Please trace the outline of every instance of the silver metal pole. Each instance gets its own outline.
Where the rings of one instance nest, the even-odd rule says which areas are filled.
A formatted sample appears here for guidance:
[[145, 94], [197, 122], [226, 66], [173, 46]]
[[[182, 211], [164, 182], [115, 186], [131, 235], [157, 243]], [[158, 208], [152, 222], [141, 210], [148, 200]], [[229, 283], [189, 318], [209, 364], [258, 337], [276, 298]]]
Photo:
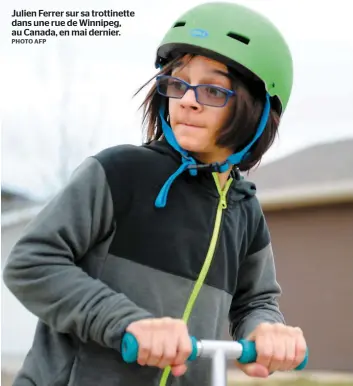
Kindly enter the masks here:
[[227, 368], [226, 357], [224, 351], [221, 349], [217, 350], [216, 350], [212, 358], [212, 386], [227, 386]]

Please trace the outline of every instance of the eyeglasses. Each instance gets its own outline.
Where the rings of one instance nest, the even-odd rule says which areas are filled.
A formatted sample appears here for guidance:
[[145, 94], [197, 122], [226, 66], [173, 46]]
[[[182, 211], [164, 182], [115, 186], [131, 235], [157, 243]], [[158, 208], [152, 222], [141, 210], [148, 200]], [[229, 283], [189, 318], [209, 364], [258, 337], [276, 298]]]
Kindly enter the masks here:
[[217, 107], [221, 107], [225, 106], [231, 96], [235, 95], [234, 91], [226, 89], [222, 87], [208, 84], [201, 84], [194, 86], [191, 85], [185, 81], [175, 77], [166, 75], [160, 75], [156, 77], [157, 85], [157, 90], [160, 95], [171, 98], [181, 99], [190, 88], [194, 91], [196, 100], [199, 104]]

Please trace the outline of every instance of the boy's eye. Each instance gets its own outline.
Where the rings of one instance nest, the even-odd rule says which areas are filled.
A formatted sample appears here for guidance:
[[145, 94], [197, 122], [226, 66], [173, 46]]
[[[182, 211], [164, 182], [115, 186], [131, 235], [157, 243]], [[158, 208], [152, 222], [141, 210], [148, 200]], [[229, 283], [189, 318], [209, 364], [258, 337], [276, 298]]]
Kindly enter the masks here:
[[172, 87], [177, 90], [181, 90], [185, 88], [185, 85], [182, 83], [181, 82], [172, 80], [172, 81], [169, 82], [170, 87]]
[[208, 92], [214, 96], [219, 96], [221, 94], [220, 90], [217, 89], [213, 87], [209, 87], [208, 90]]
[[224, 97], [225, 93], [221, 90], [215, 87], [213, 87], [207, 86], [206, 88], [205, 86], [205, 91], [211, 96], [213, 97], [220, 98]]

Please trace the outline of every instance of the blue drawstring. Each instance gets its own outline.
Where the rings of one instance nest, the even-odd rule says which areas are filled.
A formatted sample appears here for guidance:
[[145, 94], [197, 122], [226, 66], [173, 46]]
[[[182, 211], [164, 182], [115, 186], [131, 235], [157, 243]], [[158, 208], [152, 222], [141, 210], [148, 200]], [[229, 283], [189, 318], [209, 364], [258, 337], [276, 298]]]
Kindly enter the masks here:
[[[170, 145], [177, 151], [182, 155], [182, 163], [181, 165], [174, 174], [170, 176], [163, 186], [157, 197], [155, 201], [155, 206], [159, 208], [165, 207], [167, 200], [167, 196], [170, 188], [175, 179], [187, 169], [188, 169], [190, 165], [197, 165], [196, 161], [191, 157], [188, 154], [185, 150], [181, 148], [177, 141], [171, 128], [165, 120], [164, 117], [165, 107], [163, 104], [160, 109], [159, 114], [162, 124], [162, 129], [167, 140]], [[193, 176], [197, 176], [197, 168], [192, 168], [194, 169], [189, 169], [189, 173]]]
[[[182, 155], [182, 164], [173, 175], [170, 176], [163, 186], [155, 201], [155, 207], [161, 208], [166, 206], [168, 193], [171, 186], [175, 179], [186, 170], [189, 169], [189, 173], [193, 176], [197, 175], [197, 165], [196, 160], [189, 155], [185, 150], [181, 148], [177, 141], [171, 128], [165, 120], [164, 118], [165, 108], [164, 104], [160, 107], [159, 114], [162, 124], [162, 129], [168, 143], [178, 152]], [[220, 164], [218, 163], [214, 164], [215, 170], [221, 173], [227, 171], [231, 165], [239, 164], [242, 160], [247, 158], [250, 154], [248, 151], [258, 138], [262, 135], [267, 123], [270, 111], [270, 97], [268, 93], [266, 93], [266, 101], [257, 132], [251, 142], [243, 149], [237, 153], [232, 154], [224, 163]], [[191, 165], [195, 165], [196, 167], [192, 168]]]
[[[187, 159], [183, 157], [182, 160], [182, 164], [173, 175], [170, 176], [163, 186], [157, 197], [155, 202], [155, 206], [159, 208], [164, 207], [165, 207], [167, 200], [167, 196], [170, 188], [175, 179], [181, 174], [192, 164], [196, 164], [196, 162], [195, 161], [191, 159]], [[192, 172], [196, 172], [197, 174], [197, 169], [189, 169], [190, 173]]]

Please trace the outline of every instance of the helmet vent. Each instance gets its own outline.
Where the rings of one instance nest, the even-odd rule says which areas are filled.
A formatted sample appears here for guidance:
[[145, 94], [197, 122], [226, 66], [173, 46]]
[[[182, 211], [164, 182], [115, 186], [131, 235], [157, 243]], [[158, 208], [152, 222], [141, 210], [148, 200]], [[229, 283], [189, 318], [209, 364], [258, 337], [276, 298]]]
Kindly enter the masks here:
[[174, 26], [172, 27], [174, 28], [181, 27], [185, 26], [186, 22], [181, 22], [183, 21], [179, 22], [176, 22]]
[[230, 32], [226, 35], [231, 38], [239, 41], [244, 44], [248, 45], [250, 41], [250, 39], [244, 36], [237, 34], [233, 32]]

